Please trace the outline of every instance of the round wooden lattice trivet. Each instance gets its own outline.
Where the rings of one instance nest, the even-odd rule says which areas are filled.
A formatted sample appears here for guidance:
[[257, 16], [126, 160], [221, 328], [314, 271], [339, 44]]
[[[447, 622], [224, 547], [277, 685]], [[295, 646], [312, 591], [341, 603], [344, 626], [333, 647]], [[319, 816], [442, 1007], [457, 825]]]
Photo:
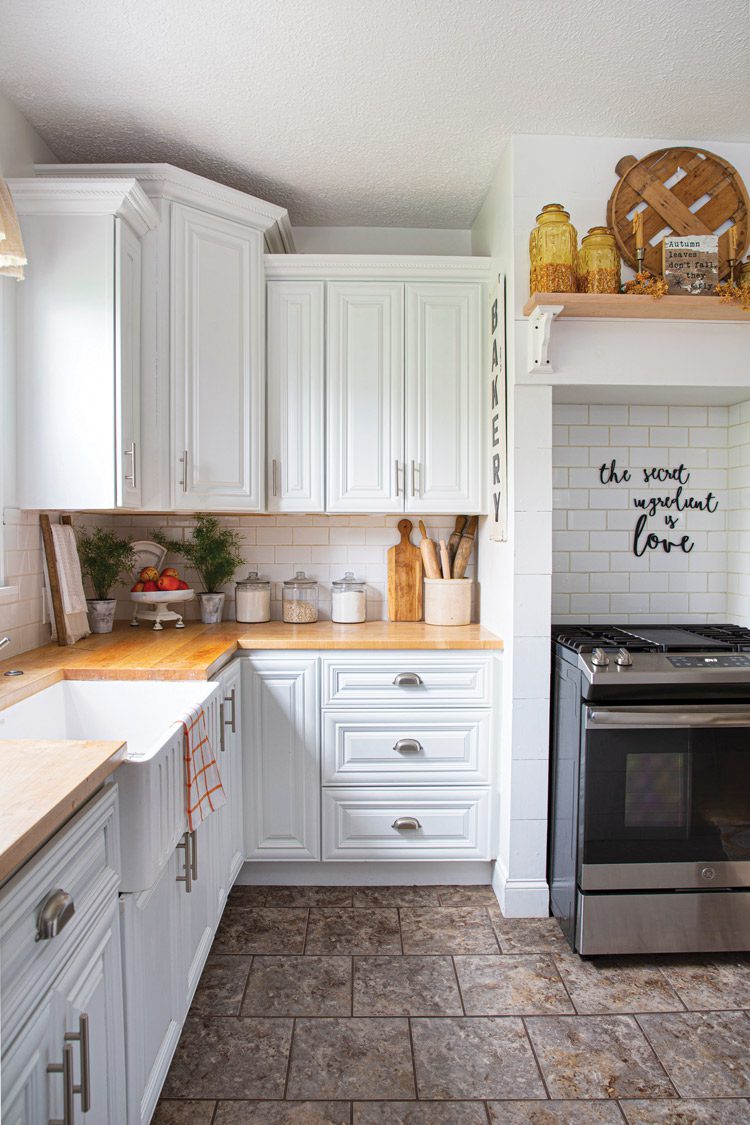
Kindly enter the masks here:
[[[728, 219], [737, 227], [737, 261], [743, 257], [748, 245], [748, 213], [750, 202], [747, 190], [737, 170], [720, 156], [695, 148], [670, 148], [655, 151], [640, 160], [632, 156], [623, 156], [614, 169], [620, 178], [608, 202], [607, 218], [623, 258], [632, 268], [636, 266], [635, 241], [632, 229], [632, 211], [643, 201], [648, 205], [642, 212], [644, 223], [645, 266], [659, 276], [663, 269], [662, 248], [664, 235], [714, 234]], [[719, 237], [719, 275], [722, 279], [729, 274], [727, 232]], [[685, 174], [670, 185], [673, 177], [680, 171]], [[661, 237], [654, 246], [650, 241], [659, 233]], [[704, 200], [693, 212], [690, 208], [700, 200]]]

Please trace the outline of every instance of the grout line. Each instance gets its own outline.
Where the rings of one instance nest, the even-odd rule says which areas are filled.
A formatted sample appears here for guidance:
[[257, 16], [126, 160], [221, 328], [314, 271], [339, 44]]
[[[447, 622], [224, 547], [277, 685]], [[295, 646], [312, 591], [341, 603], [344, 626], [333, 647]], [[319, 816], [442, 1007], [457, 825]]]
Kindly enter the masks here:
[[355, 962], [355, 956], [351, 954], [350, 959], [350, 1016], [354, 1019], [354, 984]]
[[416, 1059], [415, 1055], [412, 1022], [412, 1017], [407, 1017], [407, 1021], [410, 1044], [411, 1055], [413, 1076], [414, 1081], [415, 1099], [419, 1100], [419, 1089], [416, 1068]]
[[521, 1021], [539, 1074], [546, 1093], [547, 1098], [551, 1100], [551, 1095], [541, 1066], [527, 1026], [527, 1017], [521, 1016]]
[[251, 955], [246, 979], [240, 1003], [239, 1008], [236, 1014], [240, 1017], [245, 1001], [249, 986], [250, 978], [255, 959], [255, 955]]
[[292, 1031], [290, 1039], [289, 1050], [286, 1072], [283, 1096], [283, 1100], [286, 1101], [291, 1069], [292, 1056], [293, 1052], [296, 1029], [297, 1018], [292, 1016]]
[[[214, 1109], [213, 1109], [211, 1118], [210, 1125], [214, 1125], [217, 1119], [219, 1108], [219, 1100], [216, 1100], [214, 1104]], [[158, 1100], [157, 1105], [158, 1107]]]
[[571, 992], [563, 976], [554, 954], [551, 952], [546, 955], [552, 963], [564, 990], [573, 1009], [573, 1013], [568, 1014], [582, 1014], [579, 1010], [574, 1000]]
[[[678, 1098], [682, 1097], [665, 1065], [657, 1052], [646, 1031], [639, 1021], [638, 1016], [634, 1014], [629, 1017], [640, 1031], [653, 1053], [667, 1080]], [[676, 1014], [681, 1013], [661, 1013], [665, 1015]]]
[[304, 939], [302, 945], [301, 955], [307, 955], [307, 945], [309, 928], [310, 918], [310, 908], [308, 908], [306, 912], [305, 927]]
[[455, 955], [451, 955], [451, 962], [457, 987], [462, 1010], [464, 1016], [467, 1016], [467, 1013], [460, 983], [455, 962]]

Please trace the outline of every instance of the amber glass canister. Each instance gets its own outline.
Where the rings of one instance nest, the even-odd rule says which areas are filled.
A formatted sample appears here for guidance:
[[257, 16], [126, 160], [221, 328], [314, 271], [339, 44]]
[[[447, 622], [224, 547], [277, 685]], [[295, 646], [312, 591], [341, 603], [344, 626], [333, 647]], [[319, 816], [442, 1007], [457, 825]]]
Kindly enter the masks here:
[[620, 254], [613, 234], [608, 227], [599, 226], [589, 229], [588, 234], [583, 238], [578, 255], [578, 288], [581, 293], [617, 293], [620, 289]]
[[537, 217], [537, 225], [530, 235], [530, 292], [575, 292], [576, 286], [577, 232], [571, 223], [569, 214], [561, 204], [547, 204]]

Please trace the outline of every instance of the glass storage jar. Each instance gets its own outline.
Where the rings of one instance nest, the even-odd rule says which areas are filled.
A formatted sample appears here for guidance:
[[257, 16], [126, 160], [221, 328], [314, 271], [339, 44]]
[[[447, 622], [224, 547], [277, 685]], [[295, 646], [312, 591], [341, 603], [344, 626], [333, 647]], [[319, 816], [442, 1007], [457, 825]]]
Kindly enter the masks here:
[[357, 580], [352, 572], [346, 572], [343, 578], [332, 582], [332, 621], [339, 623], [360, 623], [366, 621], [366, 583]]
[[739, 287], [744, 291], [743, 296], [750, 298], [750, 259], [740, 263], [739, 269], [738, 282]]
[[283, 585], [282, 600], [282, 616], [284, 622], [296, 624], [305, 623], [312, 623], [318, 621], [318, 609], [319, 583], [314, 579], [308, 578], [304, 571], [298, 571], [293, 578], [285, 581]]
[[537, 217], [537, 225], [530, 235], [530, 292], [574, 292], [576, 288], [577, 231], [571, 223], [569, 214], [561, 204], [547, 204]]
[[256, 623], [269, 621], [271, 617], [271, 581], [259, 575], [257, 571], [251, 571], [244, 580], [236, 583], [235, 600], [235, 609], [236, 621], [244, 623]]
[[589, 229], [588, 233], [582, 240], [577, 262], [578, 288], [581, 293], [618, 293], [620, 289], [620, 254], [613, 234], [608, 227], [599, 226]]

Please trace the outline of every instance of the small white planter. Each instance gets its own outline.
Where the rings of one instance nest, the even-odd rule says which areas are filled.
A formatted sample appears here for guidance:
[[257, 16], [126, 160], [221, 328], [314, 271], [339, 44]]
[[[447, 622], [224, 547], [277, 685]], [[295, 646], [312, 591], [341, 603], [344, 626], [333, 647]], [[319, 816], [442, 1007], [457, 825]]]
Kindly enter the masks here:
[[220, 623], [222, 619], [225, 597], [225, 593], [200, 593], [198, 596], [200, 607], [201, 622], [205, 624], [213, 624]]
[[117, 602], [116, 599], [87, 599], [89, 623], [92, 633], [99, 634], [112, 632]]
[[472, 589], [473, 583], [470, 578], [452, 579], [435, 579], [425, 578], [424, 619], [426, 624], [446, 626], [461, 626], [471, 623]]

